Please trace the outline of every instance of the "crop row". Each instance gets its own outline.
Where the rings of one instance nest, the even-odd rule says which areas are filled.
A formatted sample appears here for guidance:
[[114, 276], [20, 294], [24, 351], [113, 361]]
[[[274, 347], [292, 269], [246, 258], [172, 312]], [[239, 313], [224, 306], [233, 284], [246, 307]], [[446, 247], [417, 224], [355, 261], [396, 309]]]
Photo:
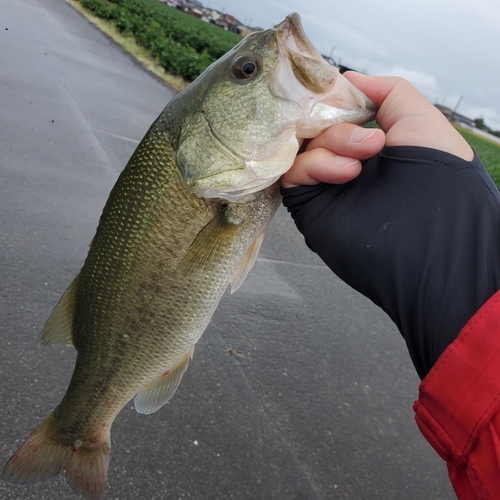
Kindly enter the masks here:
[[138, 44], [146, 48], [155, 56], [166, 71], [172, 74], [182, 76], [189, 80], [193, 80], [210, 64], [220, 57], [242, 39], [240, 36], [200, 20], [176, 9], [167, 6], [155, 0], [79, 0], [80, 4], [96, 16], [112, 23], [118, 31], [133, 36]]

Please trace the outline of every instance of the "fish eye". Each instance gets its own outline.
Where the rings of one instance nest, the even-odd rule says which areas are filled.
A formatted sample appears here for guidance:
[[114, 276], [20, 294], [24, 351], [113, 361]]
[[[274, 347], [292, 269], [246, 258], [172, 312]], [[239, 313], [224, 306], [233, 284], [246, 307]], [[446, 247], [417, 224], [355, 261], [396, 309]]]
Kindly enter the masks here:
[[242, 80], [246, 80], [250, 79], [258, 74], [260, 68], [257, 59], [253, 56], [247, 55], [237, 58], [233, 63], [232, 68], [232, 72], [234, 76], [238, 79]]

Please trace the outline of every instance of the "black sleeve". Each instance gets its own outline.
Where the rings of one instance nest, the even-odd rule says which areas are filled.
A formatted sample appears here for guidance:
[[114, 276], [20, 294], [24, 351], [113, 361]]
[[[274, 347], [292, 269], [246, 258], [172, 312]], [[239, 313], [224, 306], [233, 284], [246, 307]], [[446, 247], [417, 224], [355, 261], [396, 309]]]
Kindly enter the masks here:
[[477, 155], [471, 163], [437, 149], [409, 147], [386, 147], [377, 155], [365, 162], [360, 176], [345, 185], [319, 185], [282, 189], [283, 201], [309, 246], [343, 280], [382, 308], [396, 324], [404, 337], [417, 372], [422, 379], [441, 354], [483, 303], [500, 288], [500, 194]]

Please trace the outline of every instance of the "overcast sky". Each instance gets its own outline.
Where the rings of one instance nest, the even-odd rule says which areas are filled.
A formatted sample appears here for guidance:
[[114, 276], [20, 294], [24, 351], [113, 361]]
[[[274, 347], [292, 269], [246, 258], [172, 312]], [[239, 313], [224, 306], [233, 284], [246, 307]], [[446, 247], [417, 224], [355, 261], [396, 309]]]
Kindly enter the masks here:
[[334, 60], [354, 69], [373, 75], [397, 75], [407, 78], [434, 103], [439, 103], [454, 109], [462, 96], [457, 112], [473, 119], [481, 117], [493, 130], [500, 130], [500, 0], [300, 0], [254, 0], [246, 2], [241, 0], [201, 0], [204, 5], [233, 15], [241, 22], [266, 29], [282, 21], [289, 12], [299, 12], [307, 35], [322, 54], [330, 55], [332, 51]]

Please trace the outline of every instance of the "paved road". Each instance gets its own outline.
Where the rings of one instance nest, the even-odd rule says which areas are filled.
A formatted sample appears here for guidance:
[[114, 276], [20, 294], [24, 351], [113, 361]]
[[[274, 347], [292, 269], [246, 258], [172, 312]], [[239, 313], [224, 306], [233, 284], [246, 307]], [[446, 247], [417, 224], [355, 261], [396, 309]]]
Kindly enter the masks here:
[[[411, 407], [419, 385], [398, 332], [382, 312], [337, 280], [307, 248], [283, 209], [274, 219], [255, 269], [237, 295], [226, 296], [199, 344], [190, 367], [175, 398], [152, 416], [138, 415], [129, 403], [117, 418], [112, 431], [113, 446], [108, 485], [103, 499], [255, 499], [453, 500], [444, 465], [415, 429]], [[44, 416], [59, 402], [70, 378], [75, 356], [71, 347], [58, 346], [37, 350], [37, 335], [59, 297], [82, 264], [108, 191], [137, 143], [174, 92], [145, 71], [62, 0], [4, 0], [0, 4], [0, 460], [4, 463]], [[70, 499], [74, 497], [61, 476], [46, 483], [21, 488], [0, 482], [0, 499]]]

